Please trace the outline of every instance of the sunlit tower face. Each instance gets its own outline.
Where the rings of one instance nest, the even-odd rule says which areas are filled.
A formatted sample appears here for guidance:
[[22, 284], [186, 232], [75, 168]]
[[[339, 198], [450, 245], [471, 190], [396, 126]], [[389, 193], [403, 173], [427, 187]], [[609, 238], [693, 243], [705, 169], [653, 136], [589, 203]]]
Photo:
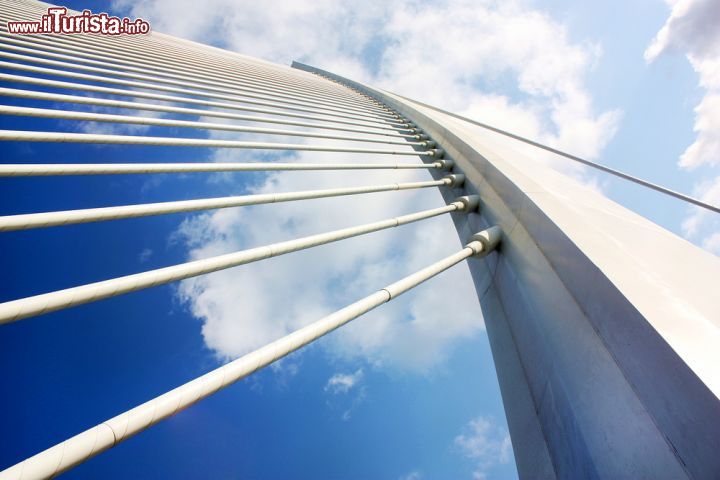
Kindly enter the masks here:
[[[358, 212], [347, 211], [349, 226], [322, 230], [288, 239], [0, 302], [0, 324], [32, 322], [37, 317], [176, 282], [259, 263], [275, 257], [305, 254], [313, 249], [445, 216], [451, 218], [463, 246], [447, 256], [428, 248], [426, 265], [370, 292], [357, 292], [352, 303], [243, 352], [233, 360], [5, 470], [0, 478], [47, 478], [60, 474], [209, 396], [258, 371], [462, 263], [468, 264], [491, 342], [519, 474], [523, 478], [629, 478], [707, 478], [720, 475], [720, 410], [717, 403], [720, 392], [720, 308], [714, 292], [720, 261], [607, 198], [498, 141], [498, 133], [717, 213], [717, 207], [643, 180], [431, 106], [300, 63], [282, 66], [149, 31], [147, 22], [51, 8], [41, 3], [0, 1], [2, 73], [0, 95], [14, 101], [0, 104], [0, 115], [45, 121], [54, 128], [0, 130], [0, 141], [28, 144], [112, 145], [119, 149], [131, 148], [265, 152], [303, 152], [314, 161], [180, 162], [105, 162], [53, 158], [41, 163], [1, 163], [1, 177], [119, 176], [240, 172], [294, 172], [298, 175], [342, 174], [342, 182], [329, 188], [185, 199], [0, 215], [0, 232], [59, 228], [261, 205], [386, 194], [401, 196], [411, 191], [438, 190], [445, 202], [399, 215], [380, 210], [380, 221], [352, 221]], [[357, 186], [353, 174], [378, 171], [386, 181]], [[101, 132], [78, 131], [68, 127], [81, 121], [116, 128]], [[398, 174], [409, 171], [430, 173], [421, 181], [399, 181]], [[356, 161], [332, 161], [335, 154], [351, 155]], [[423, 241], [409, 237], [402, 249]], [[445, 314], [458, 315], [449, 301]]]

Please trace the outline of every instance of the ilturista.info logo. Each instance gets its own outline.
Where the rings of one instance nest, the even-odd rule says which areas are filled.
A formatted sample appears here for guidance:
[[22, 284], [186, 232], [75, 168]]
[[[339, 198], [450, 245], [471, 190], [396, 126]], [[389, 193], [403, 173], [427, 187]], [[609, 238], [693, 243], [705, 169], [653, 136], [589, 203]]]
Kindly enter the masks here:
[[150, 23], [140, 18], [133, 20], [126, 17], [121, 18], [103, 13], [95, 14], [88, 10], [84, 10], [80, 13], [75, 15], [68, 15], [68, 9], [64, 7], [53, 7], [47, 9], [47, 14], [43, 15], [39, 21], [7, 21], [8, 32], [12, 34], [28, 35], [35, 34], [81, 34], [128, 35], [146, 34], [150, 32]]

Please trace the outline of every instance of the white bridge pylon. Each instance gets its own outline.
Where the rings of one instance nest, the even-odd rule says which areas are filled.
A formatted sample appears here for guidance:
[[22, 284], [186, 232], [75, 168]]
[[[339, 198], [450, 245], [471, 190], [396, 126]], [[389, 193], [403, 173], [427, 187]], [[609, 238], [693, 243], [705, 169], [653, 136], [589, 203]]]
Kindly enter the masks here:
[[[309, 163], [9, 163], [0, 164], [0, 177], [280, 171], [306, 172], [372, 170], [424, 170], [433, 180], [272, 193], [0, 216], [0, 231], [24, 230], [243, 206], [387, 192], [439, 188], [446, 205], [396, 217], [0, 303], [0, 325], [156, 286], [450, 214], [465, 248], [383, 288], [330, 315], [64, 441], [0, 472], [0, 480], [52, 478], [336, 329], [461, 262], [468, 262], [487, 327], [520, 476], [524, 479], [720, 479], [720, 302], [717, 297], [720, 260], [591, 190], [498, 142], [496, 133], [524, 139], [442, 110], [296, 62], [291, 68], [157, 33], [140, 36], [62, 35], [12, 35], [6, 21], [38, 20], [50, 5], [30, 0], [0, 0], [0, 66], [1, 98], [32, 101], [34, 106], [0, 105], [0, 115], [19, 117], [175, 128], [179, 136], [104, 135], [58, 131], [0, 130], [0, 141], [224, 148], [315, 152], [320, 161]], [[191, 137], [194, 131], [262, 135], [266, 138], [297, 138], [300, 142], [221, 140]], [[601, 170], [716, 212], [717, 207], [595, 164]], [[359, 155], [354, 163], [328, 163], [322, 156], [335, 151]], [[527, 141], [581, 163], [592, 162]], [[102, 107], [110, 113], [83, 112], [76, 107]], [[173, 119], [142, 116], [148, 112], [173, 115]]]

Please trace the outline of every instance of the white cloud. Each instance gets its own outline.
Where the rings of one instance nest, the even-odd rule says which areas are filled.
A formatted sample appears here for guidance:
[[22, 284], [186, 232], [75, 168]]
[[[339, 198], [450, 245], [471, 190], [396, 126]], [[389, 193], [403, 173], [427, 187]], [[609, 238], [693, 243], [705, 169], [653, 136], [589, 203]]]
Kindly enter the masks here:
[[[408, 2], [399, 7], [386, 26], [387, 35], [400, 40], [401, 48], [387, 49], [378, 79], [380, 84], [403, 94], [538, 140], [583, 156], [595, 157], [613, 134], [619, 117], [618, 111], [594, 115], [590, 96], [583, 85], [583, 79], [601, 56], [601, 48], [594, 44], [571, 44], [564, 26], [540, 11], [534, 10], [521, 2], [481, 2], [457, 0], [434, 5]], [[571, 164], [563, 159], [558, 165], [567, 166]], [[529, 150], [536, 156], [539, 151]], [[514, 141], [513, 146], [523, 148]]]
[[[617, 112], [595, 113], [584, 80], [601, 54], [595, 44], [572, 44], [561, 23], [521, 2], [446, 0], [434, 2], [371, 2], [339, 4], [328, 0], [276, 2], [271, 10], [262, 2], [211, 0], [202, 3], [171, 0], [142, 0], [131, 4], [124, 0], [115, 3], [129, 7], [131, 15], [150, 19], [156, 30], [226, 47], [242, 53], [286, 64], [296, 59], [447, 108], [590, 157], [597, 156], [612, 135], [618, 120]], [[178, 291], [194, 315], [202, 319], [205, 343], [221, 357], [231, 358], [245, 353], [325, 315], [451, 253], [461, 247], [450, 218], [446, 216], [184, 281]], [[425, 372], [442, 363], [458, 342], [474, 337], [483, 327], [482, 317], [467, 266], [463, 263], [424, 285], [342, 328], [322, 343], [327, 353], [339, 359], [364, 361], [372, 365]], [[436, 190], [397, 192], [209, 212], [185, 221], [179, 231], [194, 259], [382, 219], [438, 206], [441, 198]], [[273, 173], [249, 188], [250, 194], [428, 179], [427, 174], [409, 171], [343, 173]], [[299, 153], [282, 156], [283, 161], [389, 161], [368, 155]], [[271, 160], [278, 156], [228, 150], [214, 154], [214, 160], [233, 161]], [[578, 176], [583, 172], [563, 160], [563, 168]], [[229, 138], [227, 132], [212, 132], [212, 138]], [[238, 176], [215, 176], [216, 181]], [[535, 158], [550, 158], [533, 151]]]
[[[203, 332], [207, 345], [225, 357], [236, 357], [315, 320], [332, 311], [371, 293], [401, 277], [457, 250], [460, 246], [449, 217], [442, 217], [388, 231], [384, 231], [188, 280], [181, 284], [179, 291], [197, 317], [204, 319]], [[324, 344], [332, 355], [347, 359], [364, 358], [375, 364], [389, 363], [396, 367], [424, 370], [441, 360], [452, 343], [477, 333], [483, 325], [467, 266], [461, 265], [444, 274], [426, 288], [404, 295], [338, 331]], [[192, 248], [191, 258], [199, 258], [388, 218], [437, 206], [440, 194], [433, 190], [384, 193], [218, 211], [194, 217], [182, 225], [181, 232]], [[397, 171], [389, 178], [387, 172], [355, 172], [350, 180], [341, 172], [272, 174], [260, 186], [250, 189], [251, 193], [281, 192], [347, 185], [377, 184], [424, 179], [425, 175], [410, 171]], [[446, 307], [453, 304], [457, 313], [450, 322]], [[312, 161], [312, 154], [298, 154], [296, 160]], [[354, 161], [351, 155], [335, 156], [333, 160]], [[431, 287], [442, 280], [447, 287]]]
[[[210, 43], [245, 54], [283, 64], [298, 60], [469, 116], [582, 156], [595, 158], [614, 135], [620, 119], [620, 111], [594, 112], [591, 98], [584, 85], [584, 78], [599, 60], [602, 50], [599, 45], [588, 42], [577, 44], [571, 42], [564, 26], [546, 14], [521, 1], [440, 0], [428, 2], [410, 2], [369, 0], [361, 4], [289, 0], [275, 2], [270, 10], [261, 2], [226, 0], [209, 0], [201, 5], [187, 0], [115, 0], [116, 6], [128, 9], [132, 15], [150, 19], [155, 30]], [[555, 167], [582, 178], [586, 176], [585, 167], [512, 141], [512, 145]]]
[[151, 20], [153, 29], [159, 31], [198, 41], [220, 45], [255, 57], [286, 64], [293, 60], [314, 59], [332, 60], [337, 65], [344, 64], [356, 69], [359, 65], [356, 59], [360, 57], [393, 8], [392, 2], [369, 0], [361, 4], [339, 3], [332, 0], [299, 1], [295, 0], [279, 0], [270, 4], [249, 0], [207, 0], [201, 3], [190, 0], [115, 0], [115, 6], [129, 10], [133, 16], [139, 16]]
[[275, 383], [275, 386], [281, 389], [285, 389], [289, 388], [290, 381], [299, 373], [301, 361], [300, 355], [296, 354], [277, 361], [269, 366], [273, 373], [273, 379]]
[[367, 394], [367, 390], [365, 386], [361, 384], [364, 377], [363, 369], [358, 369], [354, 373], [348, 374], [336, 373], [329, 379], [324, 388], [325, 392], [332, 396], [327, 401], [328, 406], [334, 410], [340, 410], [340, 417], [344, 422], [351, 418], [352, 414], [365, 399]]
[[[75, 128], [80, 132], [90, 134], [125, 135], [139, 135], [146, 134], [152, 126], [140, 123], [120, 123], [89, 121], [81, 121], [77, 123]], [[92, 113], [109, 114], [128, 115], [128, 112], [113, 107], [109, 107], [93, 105], [84, 105], [83, 109], [88, 112]], [[146, 110], [139, 110], [131, 113], [136, 117], [152, 119], [159, 119], [166, 116], [163, 112]], [[143, 99], [142, 103], [160, 105], [166, 103], [160, 101]], [[91, 93], [85, 93], [84, 96], [92, 98], [105, 98], [104, 96]], [[137, 89], [128, 89], [131, 91], [147, 92], [147, 90]], [[123, 97], [122, 100], [126, 101], [131, 99]]]
[[464, 456], [475, 463], [475, 468], [473, 472], [473, 479], [484, 480], [487, 475], [487, 470], [496, 465], [508, 463], [512, 457], [512, 448], [509, 435], [507, 431], [490, 418], [481, 416], [472, 420], [464, 427], [463, 432], [454, 439], [454, 444]]
[[361, 382], [364, 374], [362, 369], [358, 369], [356, 372], [349, 374], [336, 373], [329, 379], [324, 388], [325, 391], [335, 395], [340, 394], [346, 394], [357, 385]]
[[[720, 27], [720, 3], [712, 0], [681, 0], [671, 4], [671, 14], [645, 53], [646, 61], [652, 62], [665, 51], [677, 51], [685, 53], [693, 68], [699, 77], [699, 86], [705, 90], [704, 96], [695, 109], [695, 121], [694, 128], [696, 138], [680, 157], [679, 164], [682, 169], [696, 169], [703, 167], [713, 172], [714, 179], [701, 182], [695, 189], [695, 195], [705, 202], [720, 206], [720, 178], [717, 174], [717, 169], [720, 165]], [[715, 215], [698, 208], [693, 208], [692, 212], [683, 224], [684, 233], [691, 238], [699, 239], [704, 248], [720, 255], [720, 246], [715, 239], [720, 232], [720, 222]]]
[[421, 480], [422, 476], [421, 472], [417, 471], [412, 471], [407, 474], [400, 477], [399, 480]]
[[149, 248], [144, 248], [140, 253], [138, 256], [138, 259], [140, 263], [144, 263], [146, 262], [150, 259], [153, 254], [153, 250]]

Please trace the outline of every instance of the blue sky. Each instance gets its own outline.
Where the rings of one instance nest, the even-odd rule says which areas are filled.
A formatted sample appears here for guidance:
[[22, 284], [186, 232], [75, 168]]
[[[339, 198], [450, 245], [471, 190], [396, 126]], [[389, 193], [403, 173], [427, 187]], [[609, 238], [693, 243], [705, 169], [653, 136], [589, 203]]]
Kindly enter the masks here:
[[[714, 126], [712, 53], [693, 37], [712, 34], [682, 25], [703, 16], [709, 2], [528, 2], [369, 3], [355, 7], [324, 2], [288, 2], [274, 8], [263, 2], [124, 0], [115, 3], [71, 1], [67, 7], [145, 16], [157, 30], [283, 63], [296, 58], [553, 144], [654, 182], [719, 203], [712, 183], [719, 176], [707, 132], [692, 130], [696, 121]], [[175, 416], [68, 473], [67, 478], [466, 478], [506, 479], [516, 477], [489, 346], [464, 264], [301, 352]], [[4, 326], [0, 341], [0, 371], [6, 387], [0, 405], [0, 441], [0, 466], [7, 466], [193, 378], [265, 342], [370, 292], [460, 247], [442, 217], [401, 231], [384, 233], [172, 285], [152, 289]], [[376, 195], [364, 200], [349, 199], [235, 209], [210, 214], [176, 215], [3, 234], [0, 238], [3, 301], [239, 249], [436, 206], [441, 200], [435, 191]], [[387, 172], [353, 177], [290, 173], [275, 175], [182, 175], [0, 179], [0, 214], [6, 214], [323, 187], [340, 183], [366, 184], [390, 182]], [[674, 232], [717, 253], [718, 222], [676, 201], [538, 154], [538, 161], [548, 162]], [[274, 155], [194, 149], [5, 143], [0, 146], [3, 162], [92, 162], [252, 160], [278, 158]], [[1, 129], [95, 131], [100, 127], [0, 116]], [[155, 128], [122, 132], [164, 136], [203, 136], [200, 132]], [[692, 169], [678, 164], [688, 146], [705, 141]], [[655, 45], [659, 54], [645, 55], [673, 10], [675, 16]], [[2, 103], [43, 106], [47, 104], [3, 98]], [[443, 314], [450, 304], [461, 312], [451, 321]], [[409, 252], [398, 248], [408, 238], [415, 242]], [[398, 173], [392, 181], [425, 177]], [[359, 161], [355, 156], [333, 156], [336, 161]], [[304, 153], [290, 158], [309, 161], [316, 157]]]

